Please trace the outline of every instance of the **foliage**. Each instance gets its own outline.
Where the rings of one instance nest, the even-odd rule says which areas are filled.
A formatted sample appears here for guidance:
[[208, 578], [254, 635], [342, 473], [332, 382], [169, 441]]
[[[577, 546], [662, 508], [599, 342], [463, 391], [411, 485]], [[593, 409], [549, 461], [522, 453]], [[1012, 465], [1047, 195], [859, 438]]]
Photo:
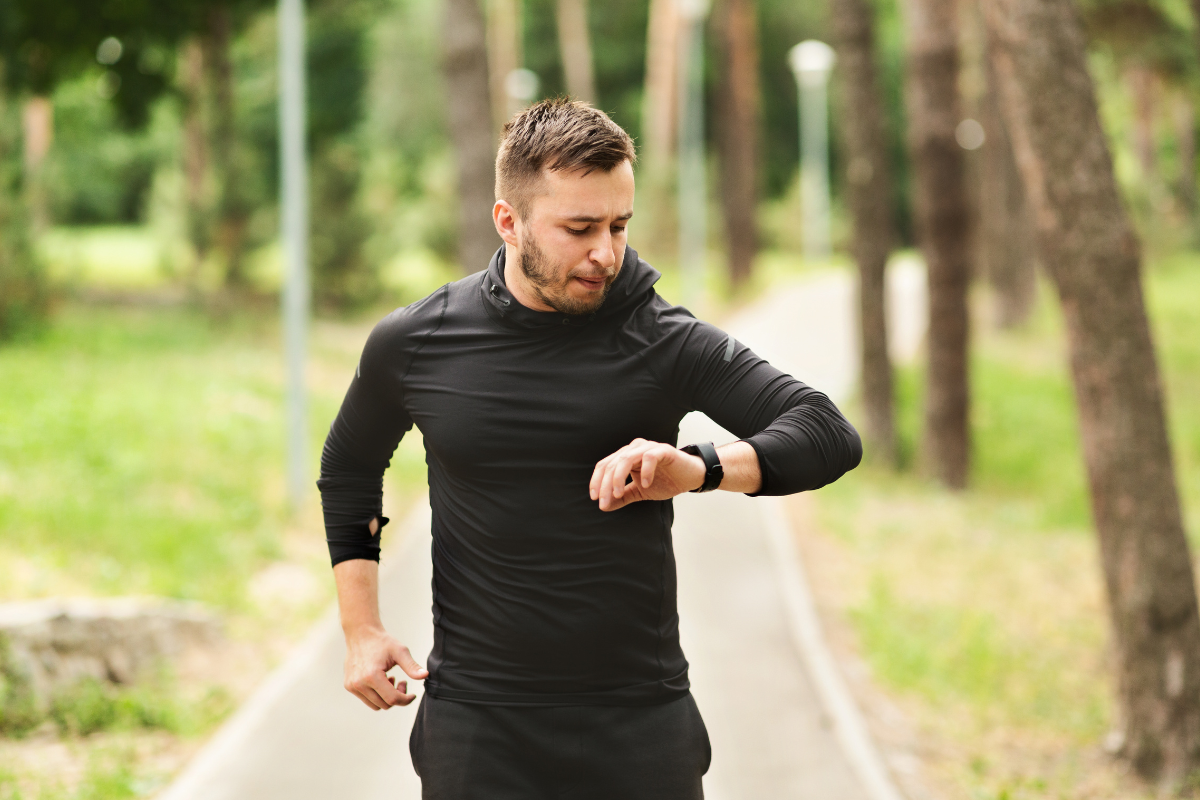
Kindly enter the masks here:
[[43, 168], [46, 172], [51, 217], [59, 224], [73, 225], [138, 221], [142, 216], [142, 206], [156, 169], [163, 160], [147, 131], [127, 131], [119, 122], [114, 107], [97, 89], [103, 73], [98, 69], [88, 69], [73, 79], [60, 83], [54, 94], [54, 145]]

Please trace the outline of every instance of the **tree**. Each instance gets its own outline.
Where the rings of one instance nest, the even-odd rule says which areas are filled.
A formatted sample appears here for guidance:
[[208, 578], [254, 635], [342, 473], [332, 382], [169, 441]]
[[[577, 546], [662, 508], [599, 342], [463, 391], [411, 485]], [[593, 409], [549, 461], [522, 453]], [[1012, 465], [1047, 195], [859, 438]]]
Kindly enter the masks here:
[[478, 0], [446, 0], [442, 27], [443, 47], [443, 66], [446, 82], [449, 126], [457, 163], [458, 203], [458, 248], [460, 265], [468, 273], [484, 268], [500, 243], [492, 224], [495, 139], [493, 133], [491, 104], [489, 100], [488, 65], [485, 22]]
[[1001, 117], [994, 73], [988, 62], [985, 66], [988, 90], [981, 100], [981, 120], [985, 133], [982, 155], [980, 190], [980, 251], [983, 269], [994, 293], [996, 318], [1000, 328], [1013, 328], [1025, 322], [1032, 311], [1036, 293], [1036, 270], [1032, 238], [1032, 225], [1008, 135]]
[[678, 120], [677, 79], [680, 15], [675, 0], [650, 0], [647, 34], [645, 77], [641, 116], [639, 191], [639, 227], [642, 246], [654, 254], [672, 254], [677, 243], [677, 222], [673, 200], [673, 172]]
[[573, 98], [594, 104], [596, 97], [591, 42], [588, 26], [588, 9], [587, 0], [557, 0], [557, 22], [562, 64], [568, 92]]
[[735, 287], [744, 284], [750, 276], [758, 245], [757, 215], [758, 193], [759, 108], [758, 55], [756, 5], [754, 0], [721, 0], [714, 17], [722, 63], [716, 88], [717, 140], [719, 151], [721, 198], [726, 235], [729, 278]]
[[971, 265], [970, 225], [963, 152], [954, 135], [960, 118], [957, 84], [959, 69], [956, 0], [910, 0], [906, 5], [908, 142], [913, 165], [916, 220], [921, 249], [927, 265], [930, 319], [924, 441], [924, 455], [934, 476], [951, 489], [965, 487], [969, 466], [968, 318], [967, 295]]
[[1191, 558], [1183, 528], [1154, 347], [1144, 305], [1138, 240], [1119, 195], [1087, 65], [1084, 34], [1071, 0], [981, 0], [1006, 122], [1034, 217], [1041, 260], [1058, 291], [1066, 323], [1083, 448], [1113, 630], [1123, 756], [1145, 777], [1177, 783], [1200, 763], [1200, 627]]
[[892, 366], [889, 358], [885, 308], [885, 266], [897, 238], [894, 211], [892, 207], [892, 179], [887, 150], [886, 124], [875, 62], [874, 11], [868, 0], [833, 0], [831, 20], [841, 85], [840, 97], [843, 110], [840, 129], [846, 153], [846, 185], [853, 226], [851, 249], [859, 270], [859, 298], [862, 396], [866, 415], [866, 451], [878, 462], [894, 466], [898, 460], [894, 423]]

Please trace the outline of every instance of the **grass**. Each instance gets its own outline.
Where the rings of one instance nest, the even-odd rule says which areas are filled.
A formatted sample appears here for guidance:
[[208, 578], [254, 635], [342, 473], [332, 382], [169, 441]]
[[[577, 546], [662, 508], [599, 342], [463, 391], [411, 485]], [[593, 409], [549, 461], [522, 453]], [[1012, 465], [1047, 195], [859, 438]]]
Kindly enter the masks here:
[[[289, 512], [284, 497], [283, 371], [276, 310], [248, 308], [208, 316], [181, 306], [104, 306], [68, 301], [37, 336], [0, 347], [0, 602], [54, 595], [157, 595], [204, 602], [226, 617], [233, 661], [216, 663], [235, 673], [198, 678], [162, 676], [131, 688], [84, 681], [43, 709], [23, 703], [18, 685], [0, 676], [0, 800], [104, 800], [145, 795], [165, 779], [160, 756], [146, 757], [147, 742], [175, 753], [223, 719], [252, 682], [329, 601], [332, 590], [315, 486], [299, 508]], [[144, 229], [53, 230], [40, 244], [59, 281], [105, 289], [150, 290], [163, 283], [152, 238]], [[381, 307], [351, 321], [316, 321], [310, 338], [308, 451], [311, 477], [315, 482], [322, 442], [354, 370], [362, 344]], [[313, 573], [317, 596], [304, 602], [254, 593], [256, 575], [281, 561]], [[425, 464], [419, 435], [402, 442], [389, 473], [389, 499], [396, 508], [424, 484]], [[435, 268], [401, 271], [408, 292], [445, 277]], [[66, 747], [70, 758], [38, 766], [39, 753]]]
[[[99, 595], [145, 593], [200, 600], [229, 609], [240, 605], [248, 576], [264, 564], [281, 556], [281, 534], [288, 521], [283, 492], [284, 453], [280, 354], [274, 322], [245, 315], [216, 321], [181, 309], [107, 309], [79, 306], [66, 309], [43, 338], [0, 349], [0, 539], [0, 596], [33, 596], [66, 590]], [[358, 341], [340, 351], [318, 344], [310, 383], [310, 454], [314, 481], [321, 444], [353, 369]], [[399, 468], [417, 481], [413, 459], [400, 458]]]
[[[974, 456], [971, 490], [950, 494], [920, 478], [914, 469], [895, 476], [869, 467], [821, 491], [817, 501], [818, 521], [828, 540], [826, 595], [844, 612], [858, 650], [880, 685], [913, 717], [925, 737], [924, 754], [931, 780], [946, 797], [984, 798], [1135, 797], [1144, 792], [1103, 755], [1101, 743], [1113, 720], [1107, 618], [1060, 317], [1047, 289], [1034, 319], [1022, 330], [1010, 333], [980, 332], [974, 346], [972, 366], [972, 429]], [[1200, 532], [1200, 325], [1200, 257], [1189, 255], [1152, 265], [1147, 275], [1147, 294], [1164, 380], [1179, 483], [1192, 542]], [[899, 372], [898, 422], [910, 468], [921, 423], [921, 370], [910, 367]]]

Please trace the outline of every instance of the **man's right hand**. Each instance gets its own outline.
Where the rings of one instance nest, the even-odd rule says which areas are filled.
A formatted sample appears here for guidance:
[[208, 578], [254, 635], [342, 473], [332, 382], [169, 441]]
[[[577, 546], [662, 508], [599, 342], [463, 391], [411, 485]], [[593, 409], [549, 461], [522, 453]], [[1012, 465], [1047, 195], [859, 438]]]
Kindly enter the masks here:
[[347, 651], [344, 668], [345, 688], [373, 710], [384, 710], [393, 706], [405, 706], [412, 702], [416, 695], [407, 693], [407, 682], [398, 676], [394, 680], [385, 673], [398, 665], [407, 676], [416, 680], [423, 680], [429, 673], [414, 660], [408, 648], [380, 628], [352, 634], [347, 632]]

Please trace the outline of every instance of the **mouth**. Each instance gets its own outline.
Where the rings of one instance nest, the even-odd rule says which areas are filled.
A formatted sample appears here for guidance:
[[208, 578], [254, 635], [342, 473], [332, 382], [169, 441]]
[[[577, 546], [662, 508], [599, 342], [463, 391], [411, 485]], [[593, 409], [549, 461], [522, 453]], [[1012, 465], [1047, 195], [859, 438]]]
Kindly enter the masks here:
[[603, 290], [607, 280], [606, 276], [594, 277], [589, 277], [575, 276], [574, 280], [578, 281], [583, 287], [589, 291], [596, 291]]

